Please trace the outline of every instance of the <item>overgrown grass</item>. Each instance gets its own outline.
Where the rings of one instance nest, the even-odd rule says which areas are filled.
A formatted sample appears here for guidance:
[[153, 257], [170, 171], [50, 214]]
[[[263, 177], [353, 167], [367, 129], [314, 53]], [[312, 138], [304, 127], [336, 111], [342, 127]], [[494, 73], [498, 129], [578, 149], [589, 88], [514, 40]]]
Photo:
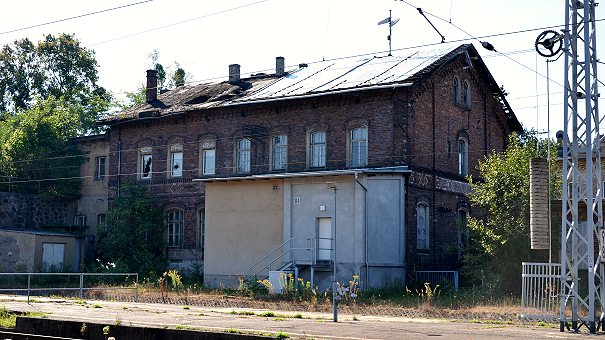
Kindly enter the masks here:
[[[10, 312], [3, 305], [0, 309], [0, 328], [14, 328], [16, 325], [16, 319], [19, 314]], [[47, 317], [47, 313], [37, 312], [33, 312], [24, 314], [25, 316], [34, 317], [38, 317], [43, 318]]]
[[5, 307], [1, 307], [3, 308], [0, 308], [0, 327], [5, 328], [14, 328], [16, 325], [16, 315], [12, 313], [10, 313]]

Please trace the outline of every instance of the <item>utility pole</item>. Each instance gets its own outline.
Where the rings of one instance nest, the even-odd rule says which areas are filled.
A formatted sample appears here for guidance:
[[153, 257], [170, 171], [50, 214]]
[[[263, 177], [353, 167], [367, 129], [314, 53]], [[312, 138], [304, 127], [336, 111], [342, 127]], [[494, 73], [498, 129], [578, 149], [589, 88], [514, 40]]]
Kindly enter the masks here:
[[337, 268], [336, 267], [336, 231], [337, 227], [336, 222], [336, 217], [337, 191], [337, 186], [336, 182], [329, 182], [329, 188], [333, 191], [334, 207], [334, 222], [333, 245], [332, 244], [333, 252], [333, 284], [332, 288], [333, 308], [333, 322], [338, 322], [338, 302], [340, 298], [338, 294], [338, 283], [336, 279]]
[[[603, 192], [600, 145], [603, 138], [599, 132], [600, 117], [598, 111], [598, 97], [595, 12], [596, 0], [567, 0], [565, 29], [563, 33], [565, 64], [564, 96], [565, 100], [564, 114], [562, 211], [560, 331], [564, 331], [568, 320], [567, 306], [571, 305], [571, 327], [575, 332], [583, 325], [587, 326], [590, 333], [596, 333], [596, 324], [597, 302], [600, 310], [598, 321], [602, 324], [605, 311], [605, 291], [603, 286], [605, 277], [604, 264], [603, 214], [602, 210]], [[544, 41], [540, 44], [553, 52], [551, 43], [556, 43], [557, 37]], [[585, 167], [578, 163], [585, 159]], [[595, 259], [595, 250], [599, 253]]]

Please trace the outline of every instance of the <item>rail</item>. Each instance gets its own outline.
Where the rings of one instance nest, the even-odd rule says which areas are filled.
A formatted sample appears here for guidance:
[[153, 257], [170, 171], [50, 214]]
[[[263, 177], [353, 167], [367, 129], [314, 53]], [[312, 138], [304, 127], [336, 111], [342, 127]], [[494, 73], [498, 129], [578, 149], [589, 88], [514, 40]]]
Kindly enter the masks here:
[[[264, 271], [271, 271], [275, 263], [288, 257], [290, 258], [286, 261], [281, 261], [281, 266], [288, 264], [296, 265], [297, 263], [316, 264], [318, 260], [318, 250], [324, 250], [331, 251], [331, 248], [319, 247], [319, 240], [332, 240], [332, 238], [290, 238], [279, 245], [262, 258], [253, 264], [249, 269], [249, 271], [254, 278]], [[302, 255], [298, 254], [303, 251]]]
[[459, 285], [459, 275], [458, 271], [416, 271], [416, 281], [421, 283], [427, 282], [433, 285], [441, 285], [442, 288], [445, 285], [449, 285], [458, 291]]
[[[78, 291], [78, 297], [83, 298], [85, 291], [114, 290], [134, 290], [135, 302], [138, 302], [138, 281], [139, 283], [138, 273], [33, 273], [0, 273], [0, 277], [12, 277], [27, 276], [27, 288], [17, 288], [13, 287], [9, 288], [0, 288], [0, 293], [5, 292], [27, 292], [28, 303], [29, 303], [32, 292], [41, 291]], [[133, 276], [135, 277], [134, 287], [129, 286], [109, 287], [86, 287], [84, 284], [84, 277], [93, 277], [95, 276], [122, 276], [126, 278]], [[75, 277], [79, 277], [79, 283], [78, 287], [32, 287], [32, 277], [42, 277], [44, 276]]]
[[522, 297], [521, 316], [523, 319], [542, 320], [557, 320], [560, 315], [561, 270], [561, 265], [557, 263], [538, 263], [522, 262]]

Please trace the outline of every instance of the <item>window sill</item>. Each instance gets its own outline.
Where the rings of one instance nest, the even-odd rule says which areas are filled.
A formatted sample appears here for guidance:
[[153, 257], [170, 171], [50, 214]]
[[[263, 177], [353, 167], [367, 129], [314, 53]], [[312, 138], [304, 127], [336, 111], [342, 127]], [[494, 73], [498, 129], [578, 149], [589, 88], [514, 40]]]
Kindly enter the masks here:
[[465, 105], [460, 103], [454, 103], [456, 107], [457, 107], [466, 111], [472, 111], [472, 107], [470, 106]]

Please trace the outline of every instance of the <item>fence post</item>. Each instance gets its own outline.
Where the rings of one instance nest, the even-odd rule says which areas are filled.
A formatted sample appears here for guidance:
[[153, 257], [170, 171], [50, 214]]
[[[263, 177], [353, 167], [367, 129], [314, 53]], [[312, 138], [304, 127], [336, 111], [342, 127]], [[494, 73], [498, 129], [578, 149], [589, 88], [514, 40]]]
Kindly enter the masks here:
[[459, 288], [459, 273], [458, 271], [454, 271], [454, 282], [455, 290], [457, 291]]
[[136, 273], [135, 284], [135, 302], [139, 303], [138, 302], [138, 273]]
[[80, 284], [79, 289], [80, 287], [79, 294], [80, 299], [84, 298], [83, 297], [83, 288], [84, 278], [83, 280], [84, 276], [82, 272], [80, 274]]
[[30, 302], [30, 297], [31, 281], [31, 275], [32, 274], [28, 273], [27, 286], [27, 299], [28, 305]]

